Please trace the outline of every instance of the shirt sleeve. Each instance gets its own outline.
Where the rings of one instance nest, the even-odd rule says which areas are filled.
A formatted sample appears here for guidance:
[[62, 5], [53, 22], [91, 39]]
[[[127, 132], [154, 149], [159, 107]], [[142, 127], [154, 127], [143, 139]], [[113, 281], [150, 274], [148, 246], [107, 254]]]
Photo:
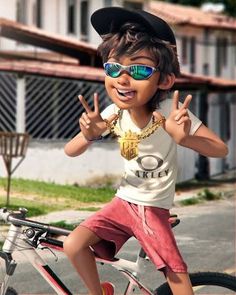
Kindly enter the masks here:
[[[111, 115], [116, 114], [118, 113], [118, 109], [115, 104], [111, 104], [105, 108], [101, 113], [101, 117], [104, 119], [108, 119]], [[106, 130], [102, 135], [103, 137], [109, 134], [110, 133], [109, 130]]]
[[189, 110], [188, 109], [188, 113], [191, 121], [190, 135], [194, 135], [194, 134], [201, 125], [202, 123], [202, 121], [197, 117]]

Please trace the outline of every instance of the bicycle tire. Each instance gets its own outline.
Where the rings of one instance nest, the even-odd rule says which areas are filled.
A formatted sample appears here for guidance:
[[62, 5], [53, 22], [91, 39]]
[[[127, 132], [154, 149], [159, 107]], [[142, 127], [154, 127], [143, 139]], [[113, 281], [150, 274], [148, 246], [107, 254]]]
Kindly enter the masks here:
[[[17, 291], [13, 288], [12, 287], [8, 287], [6, 292], [5, 295], [18, 295]], [[1, 283], [0, 286], [1, 288]]]
[[[226, 290], [236, 291], [236, 277], [233, 276], [228, 274], [223, 273], [211, 272], [197, 272], [199, 273], [194, 273], [190, 274], [190, 279], [193, 287], [202, 286], [222, 287]], [[155, 290], [154, 294], [159, 295], [172, 295], [172, 293], [168, 284], [169, 283], [164, 283], [159, 287]]]

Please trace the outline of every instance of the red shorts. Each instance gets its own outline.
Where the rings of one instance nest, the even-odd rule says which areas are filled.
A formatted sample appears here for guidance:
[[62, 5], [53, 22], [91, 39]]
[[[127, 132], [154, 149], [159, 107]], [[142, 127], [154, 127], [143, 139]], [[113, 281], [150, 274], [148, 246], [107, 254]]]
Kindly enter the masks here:
[[181, 256], [176, 243], [170, 224], [168, 220], [170, 216], [169, 210], [155, 207], [141, 206], [127, 202], [118, 197], [114, 197], [112, 201], [105, 206], [82, 223], [80, 224], [86, 227], [95, 233], [99, 237], [101, 238], [101, 241], [94, 245], [92, 247], [97, 255], [103, 258], [112, 259], [127, 240], [133, 236], [137, 239], [148, 256], [159, 270], [169, 270], [175, 272], [187, 273], [187, 267]]

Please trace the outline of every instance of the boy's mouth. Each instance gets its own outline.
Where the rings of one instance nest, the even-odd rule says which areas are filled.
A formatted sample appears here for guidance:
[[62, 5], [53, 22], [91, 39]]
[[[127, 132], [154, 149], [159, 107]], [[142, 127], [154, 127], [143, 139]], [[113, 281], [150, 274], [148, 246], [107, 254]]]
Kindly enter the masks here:
[[129, 90], [116, 89], [118, 94], [120, 95], [118, 96], [128, 99], [130, 99], [134, 97], [136, 93], [136, 91], [128, 89]]

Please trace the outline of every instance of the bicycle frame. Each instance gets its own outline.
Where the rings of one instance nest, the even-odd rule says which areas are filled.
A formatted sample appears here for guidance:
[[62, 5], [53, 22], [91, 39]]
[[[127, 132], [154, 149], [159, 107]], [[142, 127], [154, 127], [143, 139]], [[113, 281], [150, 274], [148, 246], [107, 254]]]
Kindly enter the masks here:
[[[0, 295], [4, 295], [9, 285], [9, 279], [13, 274], [17, 264], [12, 257], [12, 253], [19, 248], [23, 250], [22, 252], [26, 258], [50, 286], [54, 289], [57, 294], [64, 295], [72, 295], [72, 293], [64, 284], [39, 253], [35, 249], [51, 249], [59, 251], [63, 251], [63, 242], [54, 238], [53, 235], [56, 236], [62, 235], [67, 236], [71, 231], [57, 227], [27, 219], [25, 219], [26, 211], [25, 209], [21, 209], [19, 213], [10, 213], [1, 209], [0, 212], [2, 218], [5, 213], [5, 215], [3, 219], [11, 224], [1, 252], [0, 253], [0, 257], [5, 260], [6, 268], [6, 274], [0, 290]], [[150, 295], [154, 293], [143, 285], [139, 280], [139, 276], [142, 272], [142, 263], [147, 260], [145, 252], [141, 249], [136, 261], [134, 262], [120, 258], [116, 258], [112, 260], [106, 260], [95, 256], [98, 263], [111, 265], [123, 274], [128, 279], [128, 283], [124, 295], [132, 294], [135, 285], [146, 295]]]

